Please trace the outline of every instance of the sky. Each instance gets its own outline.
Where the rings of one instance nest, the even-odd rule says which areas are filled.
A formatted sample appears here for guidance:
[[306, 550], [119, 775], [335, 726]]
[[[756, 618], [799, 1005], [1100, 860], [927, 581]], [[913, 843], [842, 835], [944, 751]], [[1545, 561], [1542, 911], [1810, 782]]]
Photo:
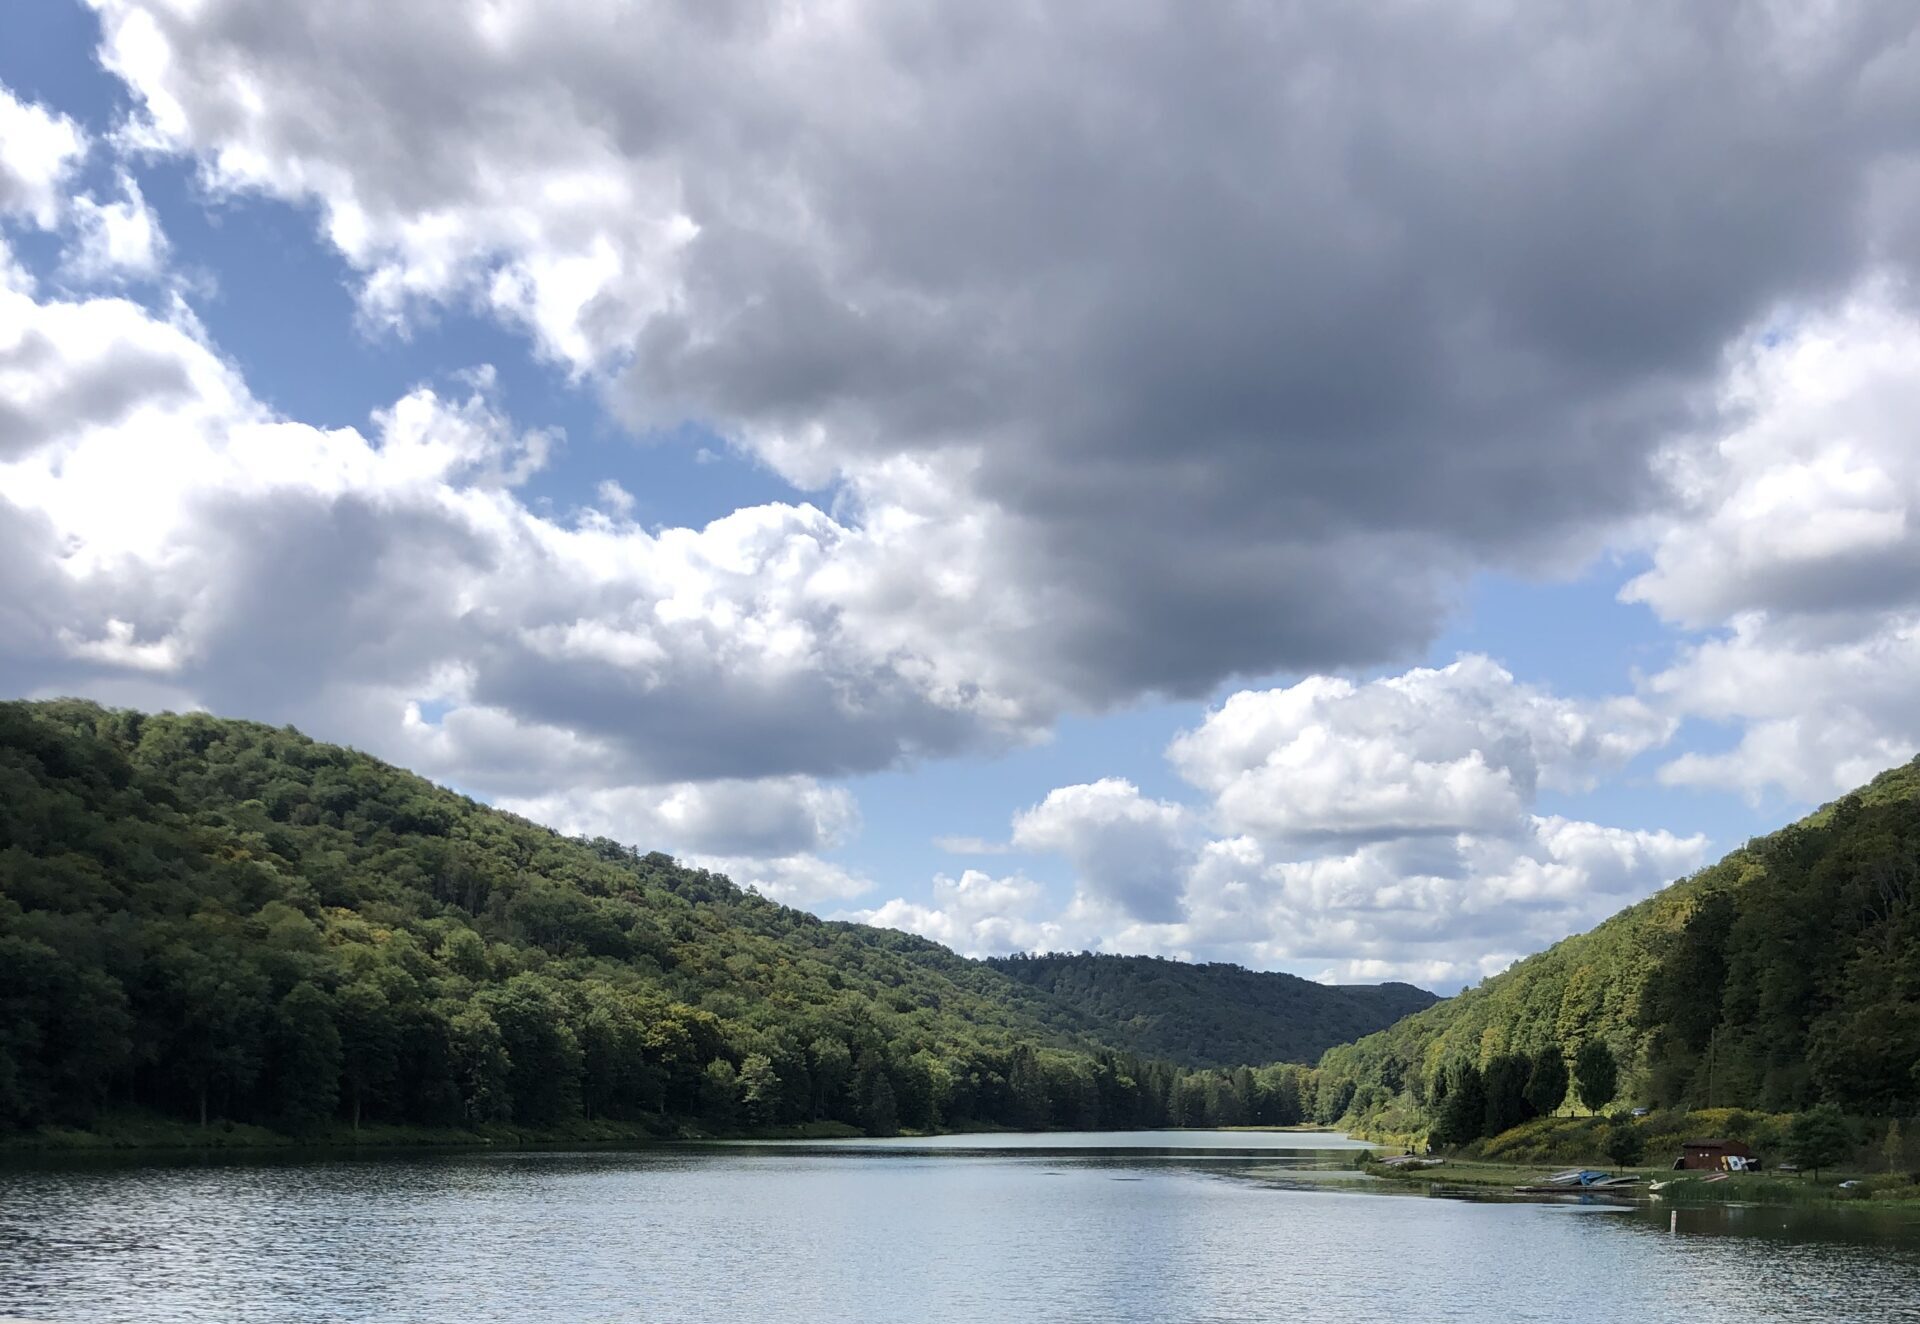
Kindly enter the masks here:
[[1238, 962], [1337, 982], [1406, 979], [1449, 993], [1598, 920], [1920, 749], [1920, 15], [1907, 3], [1711, 6], [1466, 3], [986, 6], [941, 0], [396, 0], [296, 6], [265, 0], [20, 0], [0, 8], [0, 692], [295, 723], [557, 828], [664, 850], [815, 913], [910, 928], [968, 953], [1080, 948]]

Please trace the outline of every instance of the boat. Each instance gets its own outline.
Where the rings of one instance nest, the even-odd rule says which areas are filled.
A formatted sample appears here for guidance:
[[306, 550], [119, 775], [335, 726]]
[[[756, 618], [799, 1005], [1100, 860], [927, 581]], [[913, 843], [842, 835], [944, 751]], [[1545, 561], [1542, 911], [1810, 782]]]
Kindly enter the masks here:
[[1582, 1169], [1553, 1174], [1539, 1182], [1519, 1185], [1513, 1188], [1518, 1194], [1575, 1194], [1591, 1192], [1622, 1192], [1639, 1186], [1643, 1180], [1635, 1175], [1617, 1176], [1602, 1171]]

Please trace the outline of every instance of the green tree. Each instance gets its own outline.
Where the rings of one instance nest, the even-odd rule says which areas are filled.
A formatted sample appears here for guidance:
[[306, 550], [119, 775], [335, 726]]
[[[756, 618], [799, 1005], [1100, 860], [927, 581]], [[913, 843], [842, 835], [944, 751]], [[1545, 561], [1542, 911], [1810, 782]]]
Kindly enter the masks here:
[[534, 1126], [552, 1126], [578, 1117], [580, 1107], [581, 1053], [577, 1038], [565, 1021], [564, 1009], [544, 978], [521, 973], [501, 987], [487, 989], [479, 999], [498, 1026], [507, 1059], [514, 1121]]
[[864, 1106], [864, 1126], [871, 1136], [890, 1136], [896, 1134], [899, 1130], [894, 1088], [886, 1072], [878, 1071], [872, 1075]]
[[740, 1101], [740, 1085], [738, 1072], [731, 1062], [717, 1057], [708, 1063], [703, 1072], [701, 1094], [702, 1109], [707, 1117], [721, 1126], [732, 1126], [738, 1116]]
[[1549, 1042], [1533, 1055], [1526, 1087], [1526, 1098], [1535, 1115], [1546, 1116], [1555, 1113], [1565, 1100], [1570, 1082], [1564, 1053], [1557, 1042]]
[[353, 1128], [358, 1131], [366, 1102], [381, 1097], [398, 1072], [400, 1032], [395, 1013], [383, 989], [364, 979], [343, 987], [334, 998], [333, 1019], [338, 1031], [342, 1060], [342, 1076], [346, 1089]]
[[270, 1039], [269, 1067], [276, 1114], [294, 1131], [310, 1129], [328, 1121], [337, 1109], [343, 1061], [341, 1039], [334, 1022], [332, 999], [312, 982], [302, 980], [277, 1004]]
[[214, 1108], [224, 1108], [252, 1087], [260, 1068], [263, 1048], [262, 1026], [267, 1008], [265, 982], [253, 967], [237, 955], [197, 949], [182, 942], [163, 955], [162, 978], [169, 984], [174, 1006], [166, 1018], [169, 1031], [159, 1045], [161, 1060], [192, 1099], [200, 1126], [205, 1127]]
[[1817, 1180], [1820, 1169], [1837, 1165], [1851, 1154], [1855, 1142], [1843, 1114], [1833, 1104], [1822, 1104], [1795, 1115], [1788, 1128], [1787, 1141], [1788, 1158], [1804, 1169], [1811, 1170]]
[[1607, 1156], [1614, 1164], [1624, 1167], [1636, 1166], [1643, 1158], [1646, 1151], [1646, 1141], [1641, 1129], [1628, 1117], [1615, 1117], [1607, 1130], [1604, 1143]]
[[470, 1004], [456, 1008], [448, 1020], [450, 1048], [455, 1081], [464, 1118], [471, 1126], [504, 1121], [514, 1115], [511, 1089], [512, 1065], [500, 1028], [484, 1007]]
[[741, 1104], [747, 1120], [755, 1126], [765, 1126], [775, 1121], [782, 1096], [782, 1084], [771, 1059], [763, 1053], [754, 1052], [746, 1056], [739, 1070], [738, 1087]]
[[1497, 1135], [1527, 1120], [1534, 1115], [1527, 1098], [1526, 1087], [1533, 1067], [1529, 1059], [1516, 1054], [1500, 1054], [1490, 1060], [1482, 1074], [1486, 1098], [1486, 1114], [1483, 1133], [1489, 1136]]
[[852, 1075], [852, 1056], [845, 1042], [835, 1037], [823, 1036], [812, 1041], [808, 1049], [809, 1067], [812, 1089], [812, 1119], [843, 1118], [842, 1108], [845, 1092]]
[[1483, 1135], [1487, 1114], [1487, 1098], [1481, 1071], [1471, 1063], [1460, 1063], [1448, 1073], [1444, 1096], [1432, 1130], [1433, 1138], [1444, 1147], [1459, 1147]]
[[1618, 1085], [1618, 1068], [1614, 1054], [1605, 1041], [1595, 1037], [1587, 1040], [1576, 1054], [1573, 1071], [1574, 1085], [1582, 1104], [1591, 1112], [1597, 1112], [1615, 1098]]
[[1898, 1171], [1902, 1166], [1904, 1155], [1904, 1139], [1900, 1122], [1896, 1119], [1890, 1122], [1881, 1146], [1883, 1158], [1888, 1172]]
[[[1012, 1119], [1017, 1126], [1030, 1130], [1044, 1129], [1049, 1121], [1049, 1098], [1046, 1077], [1031, 1046], [1023, 1044], [1016, 1047], [1011, 1057], [1008, 1080], [1011, 1097]], [[1204, 1122], [1192, 1122], [1182, 1118], [1180, 1125], [1200, 1125]], [[1203, 1102], [1195, 1111], [1204, 1112]]]

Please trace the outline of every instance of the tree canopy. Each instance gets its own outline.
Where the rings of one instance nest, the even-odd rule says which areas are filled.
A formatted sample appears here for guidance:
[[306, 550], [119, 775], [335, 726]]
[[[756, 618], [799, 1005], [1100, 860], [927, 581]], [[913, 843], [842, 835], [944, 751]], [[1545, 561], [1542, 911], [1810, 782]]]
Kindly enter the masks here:
[[[1551, 1112], [1566, 1097], [1566, 1056], [1590, 1054], [1589, 1072], [1574, 1065], [1574, 1093], [1590, 1109], [1622, 1096], [1650, 1107], [1737, 1108], [1794, 1113], [1824, 1102], [1856, 1115], [1907, 1116], [1920, 1107], [1920, 760], [1889, 771], [1796, 824], [1742, 846], [1717, 863], [1463, 993], [1321, 1057], [1322, 1090], [1351, 1092], [1348, 1125], [1403, 1131], [1452, 1129], [1453, 1123], [1434, 1100], [1435, 1086], [1465, 1061], [1486, 1072], [1506, 1054], [1528, 1055], [1535, 1065], [1525, 1096], [1533, 1113]], [[1613, 1061], [1612, 1081], [1598, 1058], [1603, 1049]]]
[[1287, 1122], [1336, 1116], [1352, 1102], [1301, 1065], [1198, 1071], [1139, 1052], [1115, 1026], [1048, 992], [919, 938], [783, 908], [714, 874], [604, 839], [574, 839], [467, 799], [364, 755], [282, 729], [197, 715], [149, 715], [62, 701], [0, 704], [0, 1129], [84, 1124], [104, 1108], [137, 1108], [196, 1122], [225, 1117], [296, 1131], [367, 1124], [559, 1126], [582, 1119], [714, 1128], [832, 1120], [879, 1132], [971, 1124], [1068, 1127]]

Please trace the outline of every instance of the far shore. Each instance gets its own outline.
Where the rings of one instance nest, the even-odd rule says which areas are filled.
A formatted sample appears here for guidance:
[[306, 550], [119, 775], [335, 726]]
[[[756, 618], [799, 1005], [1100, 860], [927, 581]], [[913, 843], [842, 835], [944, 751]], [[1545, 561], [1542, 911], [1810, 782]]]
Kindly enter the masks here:
[[[368, 1124], [356, 1129], [338, 1125], [300, 1135], [249, 1124], [218, 1121], [205, 1125], [125, 1113], [107, 1117], [88, 1128], [48, 1127], [0, 1139], [0, 1157], [13, 1155], [181, 1153], [199, 1151], [339, 1151], [412, 1149], [548, 1149], [560, 1147], [645, 1147], [681, 1143], [752, 1140], [783, 1141], [866, 1139], [864, 1132], [848, 1124], [830, 1121], [773, 1127], [705, 1130], [662, 1122], [582, 1121], [550, 1128], [492, 1125], [472, 1127], [429, 1127]], [[1337, 1128], [1311, 1124], [1283, 1126], [1245, 1126], [1214, 1128], [1159, 1128], [1167, 1131], [1208, 1130], [1242, 1133], [1339, 1134]], [[901, 1131], [898, 1138], [934, 1135], [1007, 1134], [1010, 1128], [983, 1126], [925, 1132]], [[1061, 1130], [1036, 1134], [1088, 1134]]]

